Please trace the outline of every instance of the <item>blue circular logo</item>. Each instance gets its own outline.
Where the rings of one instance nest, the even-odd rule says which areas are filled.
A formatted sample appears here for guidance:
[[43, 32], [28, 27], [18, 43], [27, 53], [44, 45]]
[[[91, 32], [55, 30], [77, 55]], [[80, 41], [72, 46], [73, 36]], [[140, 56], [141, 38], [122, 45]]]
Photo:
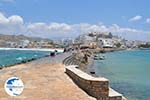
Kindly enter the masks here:
[[6, 93], [10, 95], [11, 96], [16, 96], [20, 95], [23, 91], [24, 87], [22, 80], [17, 77], [12, 77], [7, 80], [6, 81], [4, 86], [5, 88]]

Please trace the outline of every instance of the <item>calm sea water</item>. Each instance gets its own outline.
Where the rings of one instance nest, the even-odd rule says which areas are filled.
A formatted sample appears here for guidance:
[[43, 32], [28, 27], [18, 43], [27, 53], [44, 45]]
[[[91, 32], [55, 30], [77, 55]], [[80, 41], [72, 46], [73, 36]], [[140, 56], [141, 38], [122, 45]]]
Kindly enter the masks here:
[[106, 58], [106, 59], [102, 61], [96, 61], [95, 66], [96, 73], [97, 75], [107, 77], [110, 81], [111, 87], [123, 94], [129, 100], [150, 100], [150, 50], [134, 50], [132, 51], [125, 51], [113, 52], [104, 54], [104, 55]]
[[21, 62], [21, 61], [30, 59], [35, 58], [39, 58], [49, 54], [49, 52], [43, 51], [32, 51], [18, 50], [0, 50], [0, 67], [9, 65]]

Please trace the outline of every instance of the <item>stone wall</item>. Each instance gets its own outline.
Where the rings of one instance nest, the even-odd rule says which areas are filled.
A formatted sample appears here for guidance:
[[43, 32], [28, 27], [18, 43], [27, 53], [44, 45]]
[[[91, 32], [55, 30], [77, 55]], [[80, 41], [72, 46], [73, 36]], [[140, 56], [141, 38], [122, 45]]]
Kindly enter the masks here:
[[[93, 76], [86, 74], [88, 73], [85, 73], [77, 68], [75, 68], [79, 66], [76, 65], [69, 65], [71, 66], [66, 66], [66, 72], [78, 86], [82, 89], [88, 94], [96, 98], [98, 99], [96, 100], [122, 100], [122, 95], [118, 94], [120, 95], [117, 94], [116, 96], [114, 92], [112, 92], [112, 89], [110, 92], [109, 85], [109, 80], [105, 78], [101, 77], [91, 77]], [[111, 95], [110, 93], [111, 91]]]

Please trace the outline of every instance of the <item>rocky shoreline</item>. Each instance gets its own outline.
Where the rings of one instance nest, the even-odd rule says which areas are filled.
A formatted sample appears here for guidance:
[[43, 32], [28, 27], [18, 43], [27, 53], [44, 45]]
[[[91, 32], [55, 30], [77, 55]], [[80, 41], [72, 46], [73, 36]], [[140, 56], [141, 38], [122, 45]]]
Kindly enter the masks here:
[[72, 64], [80, 66], [78, 68], [83, 71], [86, 72], [86, 73], [96, 77], [98, 76], [96, 75], [93, 67], [94, 63], [94, 57], [95, 55], [104, 53], [113, 52], [127, 50], [125, 49], [118, 49], [110, 48], [106, 48], [104, 49], [93, 49], [81, 50], [73, 51], [72, 55], [71, 56], [71, 61], [70, 65]]

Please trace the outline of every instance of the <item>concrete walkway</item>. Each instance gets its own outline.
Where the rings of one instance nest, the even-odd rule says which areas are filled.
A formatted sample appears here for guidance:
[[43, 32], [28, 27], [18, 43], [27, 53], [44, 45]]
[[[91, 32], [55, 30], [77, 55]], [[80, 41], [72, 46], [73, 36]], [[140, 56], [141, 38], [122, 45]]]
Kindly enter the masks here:
[[[68, 55], [69, 54], [65, 54], [61, 55], [58, 55], [57, 57], [50, 59], [52, 58], [44, 58], [34, 61], [24, 64], [14, 66], [9, 68], [5, 68], [1, 70], [0, 71], [0, 100], [95, 100], [95, 99], [86, 94], [84, 91], [77, 87], [69, 77], [64, 73], [65, 71], [65, 66], [61, 64], [61, 62], [64, 57]], [[12, 76], [16, 76], [20, 78], [21, 78], [25, 86], [23, 93], [20, 96], [16, 97], [12, 97], [7, 94], [6, 93], [4, 89], [4, 84], [6, 80], [10, 77], [14, 77]]]

